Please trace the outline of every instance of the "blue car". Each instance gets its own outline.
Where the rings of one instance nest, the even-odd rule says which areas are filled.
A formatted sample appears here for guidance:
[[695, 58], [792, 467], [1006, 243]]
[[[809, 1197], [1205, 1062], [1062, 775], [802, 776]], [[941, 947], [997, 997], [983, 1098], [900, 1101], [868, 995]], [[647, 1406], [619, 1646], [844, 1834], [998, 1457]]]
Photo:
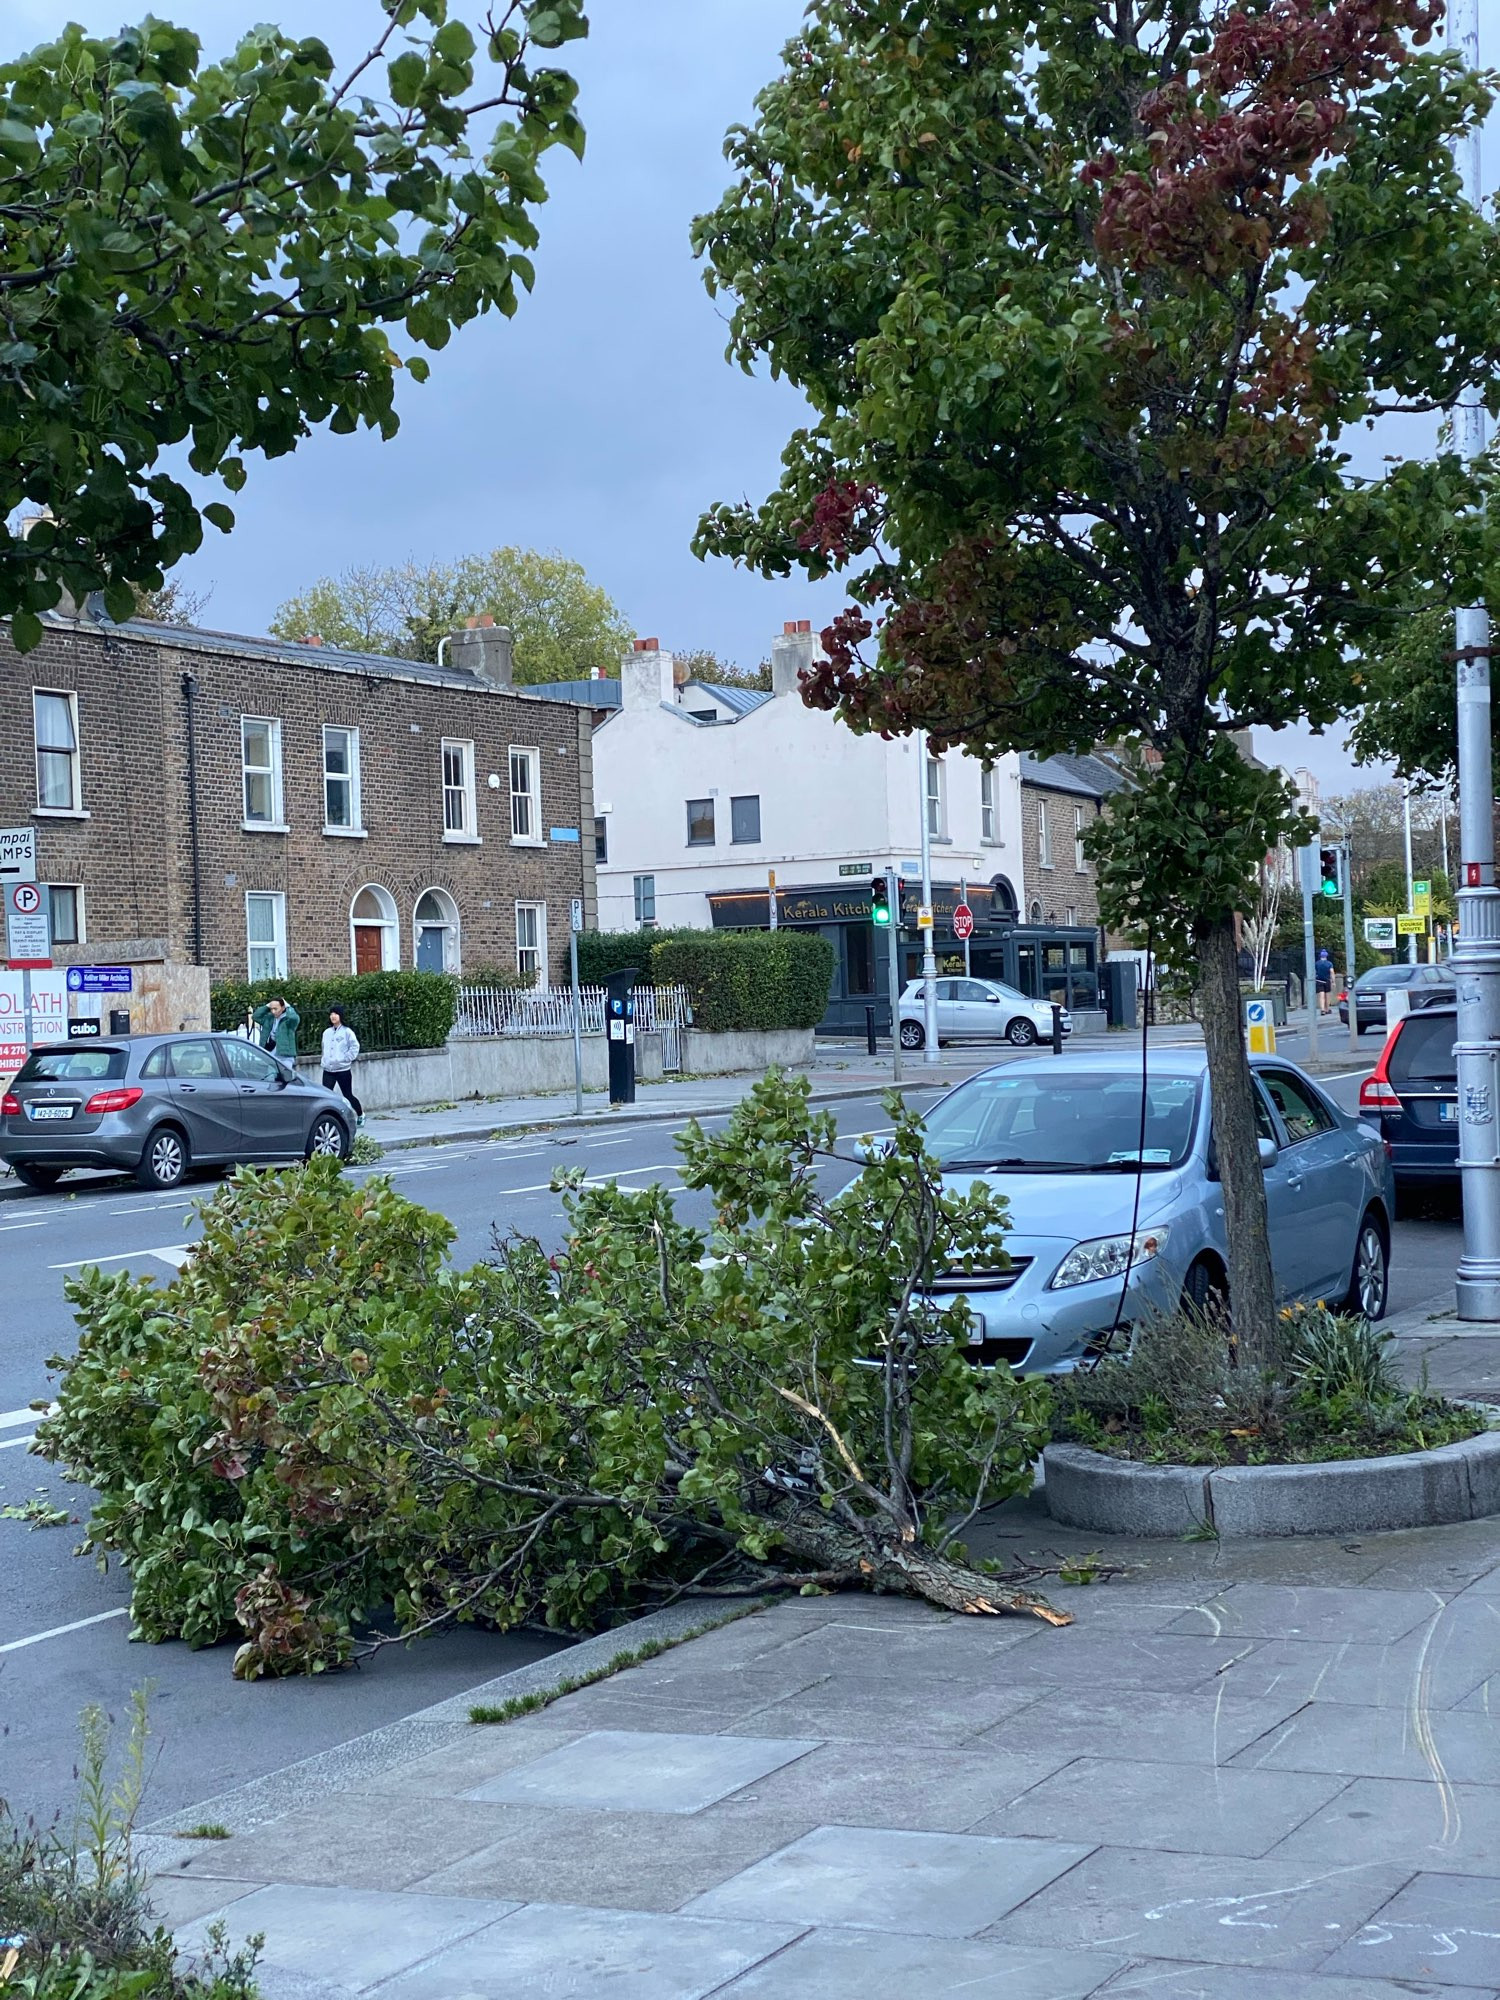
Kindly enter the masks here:
[[[943, 1303], [962, 1296], [971, 1311], [973, 1359], [1026, 1372], [1064, 1373], [1100, 1349], [1113, 1330], [1189, 1301], [1201, 1306], [1227, 1289], [1224, 1197], [1217, 1174], [1205, 1053], [1191, 1048], [1152, 1051], [1143, 1075], [1141, 1053], [1122, 1049], [1021, 1059], [974, 1076], [941, 1100], [923, 1121], [927, 1144], [956, 1188], [982, 1180], [1009, 1202], [1008, 1265], [988, 1273], [956, 1273], [930, 1288]], [[1389, 1164], [1380, 1136], [1333, 1103], [1310, 1078], [1284, 1060], [1263, 1057], [1252, 1062], [1275, 1280], [1282, 1301], [1320, 1299], [1378, 1321], [1386, 1311], [1393, 1197]]]
[[1455, 1047], [1457, 1035], [1456, 1005], [1409, 1013], [1392, 1027], [1374, 1072], [1362, 1083], [1359, 1095], [1361, 1111], [1381, 1131], [1397, 1187], [1457, 1186], [1460, 1174], [1458, 1089]]

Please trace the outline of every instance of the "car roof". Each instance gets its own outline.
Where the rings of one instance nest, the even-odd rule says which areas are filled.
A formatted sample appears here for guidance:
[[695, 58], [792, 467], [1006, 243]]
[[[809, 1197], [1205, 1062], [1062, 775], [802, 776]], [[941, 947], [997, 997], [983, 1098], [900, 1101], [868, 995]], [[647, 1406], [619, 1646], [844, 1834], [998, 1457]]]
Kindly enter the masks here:
[[[1024, 1075], [1065, 1076], [1069, 1070], [1087, 1069], [1091, 1073], [1103, 1072], [1125, 1076], [1139, 1076], [1142, 1064], [1140, 1045], [1096, 1050], [1068, 1049], [1060, 1056], [1049, 1053], [1006, 1061], [976, 1074], [982, 1077]], [[1207, 1053], [1200, 1047], [1190, 1046], [1154, 1048], [1147, 1052], [1146, 1065], [1149, 1075], [1196, 1077], [1206, 1073]]]

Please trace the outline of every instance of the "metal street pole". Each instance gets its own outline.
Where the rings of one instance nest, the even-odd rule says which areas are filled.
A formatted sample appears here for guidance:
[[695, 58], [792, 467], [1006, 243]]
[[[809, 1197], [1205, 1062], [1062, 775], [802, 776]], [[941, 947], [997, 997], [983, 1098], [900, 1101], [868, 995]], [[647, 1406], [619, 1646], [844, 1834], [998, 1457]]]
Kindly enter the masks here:
[[930, 811], [927, 786], [928, 732], [920, 731], [917, 736], [921, 849], [922, 898], [929, 925], [922, 933], [922, 973], [924, 997], [924, 1063], [935, 1066], [940, 1060], [938, 1041], [936, 986], [937, 970], [933, 945]]
[[[971, 934], [963, 938], [964, 969], [966, 977], [971, 976]], [[967, 880], [963, 877], [960, 884], [960, 901], [964, 906], [968, 906]]]
[[575, 1114], [581, 1116], [583, 1111], [581, 1001], [578, 959], [578, 933], [576, 928], [570, 928], [570, 974], [572, 1013], [572, 1031], [575, 1078]]
[[768, 901], [769, 929], [773, 932], [777, 931], [779, 923], [777, 880], [776, 872], [772, 869], [768, 874]]
[[[1457, 1067], [1460, 1163], [1463, 1194], [1464, 1245], [1456, 1276], [1457, 1317], [1466, 1321], [1500, 1321], [1500, 1127], [1497, 1123], [1497, 1095], [1500, 1091], [1500, 891], [1495, 884], [1490, 666], [1490, 620], [1483, 604], [1456, 613], [1460, 883], [1457, 900], [1459, 933], [1452, 955], [1457, 993]], [[1472, 463], [1485, 447], [1485, 419], [1478, 383], [1463, 390], [1454, 412], [1455, 440], [1462, 455]], [[1449, 0], [1446, 38], [1471, 70], [1479, 69], [1477, 0]], [[1476, 122], [1456, 148], [1456, 163], [1468, 201], [1477, 208], [1481, 201], [1479, 129]]]
[[[1407, 916], [1414, 914], [1414, 882], [1410, 801], [1410, 781], [1403, 781], [1403, 808], [1404, 854], [1407, 892]], [[1408, 963], [1416, 964], [1418, 955], [1415, 934], [1410, 934], [1407, 939]]]
[[902, 1080], [902, 1059], [900, 1037], [899, 1004], [901, 987], [900, 972], [900, 930], [902, 921], [900, 876], [894, 869], [886, 872], [887, 900], [890, 922], [887, 930], [892, 1042], [892, 1083], [899, 1085]]
[[1347, 839], [1340, 849], [1342, 859], [1344, 936], [1349, 1022], [1349, 1043], [1351, 1051], [1357, 1053], [1359, 1049], [1359, 1034], [1356, 1003], [1353, 990], [1356, 976], [1353, 908], [1352, 851]]
[[1304, 1000], [1308, 1013], [1308, 1058], [1315, 1061], [1318, 1054], [1318, 1025], [1316, 979], [1316, 950], [1314, 934], [1314, 881], [1319, 868], [1320, 855], [1318, 845], [1314, 843], [1301, 849], [1304, 941]]

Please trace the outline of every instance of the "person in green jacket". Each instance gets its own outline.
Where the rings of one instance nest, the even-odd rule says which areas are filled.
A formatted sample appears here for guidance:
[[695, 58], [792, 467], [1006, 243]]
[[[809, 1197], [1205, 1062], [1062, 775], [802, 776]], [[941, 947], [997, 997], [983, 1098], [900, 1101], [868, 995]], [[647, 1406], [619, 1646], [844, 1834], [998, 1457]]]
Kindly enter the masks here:
[[297, 1030], [301, 1020], [298, 1011], [283, 998], [274, 996], [267, 1004], [271, 1025], [271, 1052], [284, 1062], [294, 1065], [297, 1053]]

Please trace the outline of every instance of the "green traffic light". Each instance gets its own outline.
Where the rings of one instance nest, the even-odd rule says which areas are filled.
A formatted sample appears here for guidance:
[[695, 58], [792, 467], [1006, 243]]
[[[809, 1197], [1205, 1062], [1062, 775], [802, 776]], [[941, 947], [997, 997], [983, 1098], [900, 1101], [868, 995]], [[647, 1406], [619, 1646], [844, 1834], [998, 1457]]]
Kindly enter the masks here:
[[887, 928], [891, 927], [892, 917], [889, 899], [889, 888], [885, 877], [877, 876], [871, 882], [871, 921], [876, 927]]

